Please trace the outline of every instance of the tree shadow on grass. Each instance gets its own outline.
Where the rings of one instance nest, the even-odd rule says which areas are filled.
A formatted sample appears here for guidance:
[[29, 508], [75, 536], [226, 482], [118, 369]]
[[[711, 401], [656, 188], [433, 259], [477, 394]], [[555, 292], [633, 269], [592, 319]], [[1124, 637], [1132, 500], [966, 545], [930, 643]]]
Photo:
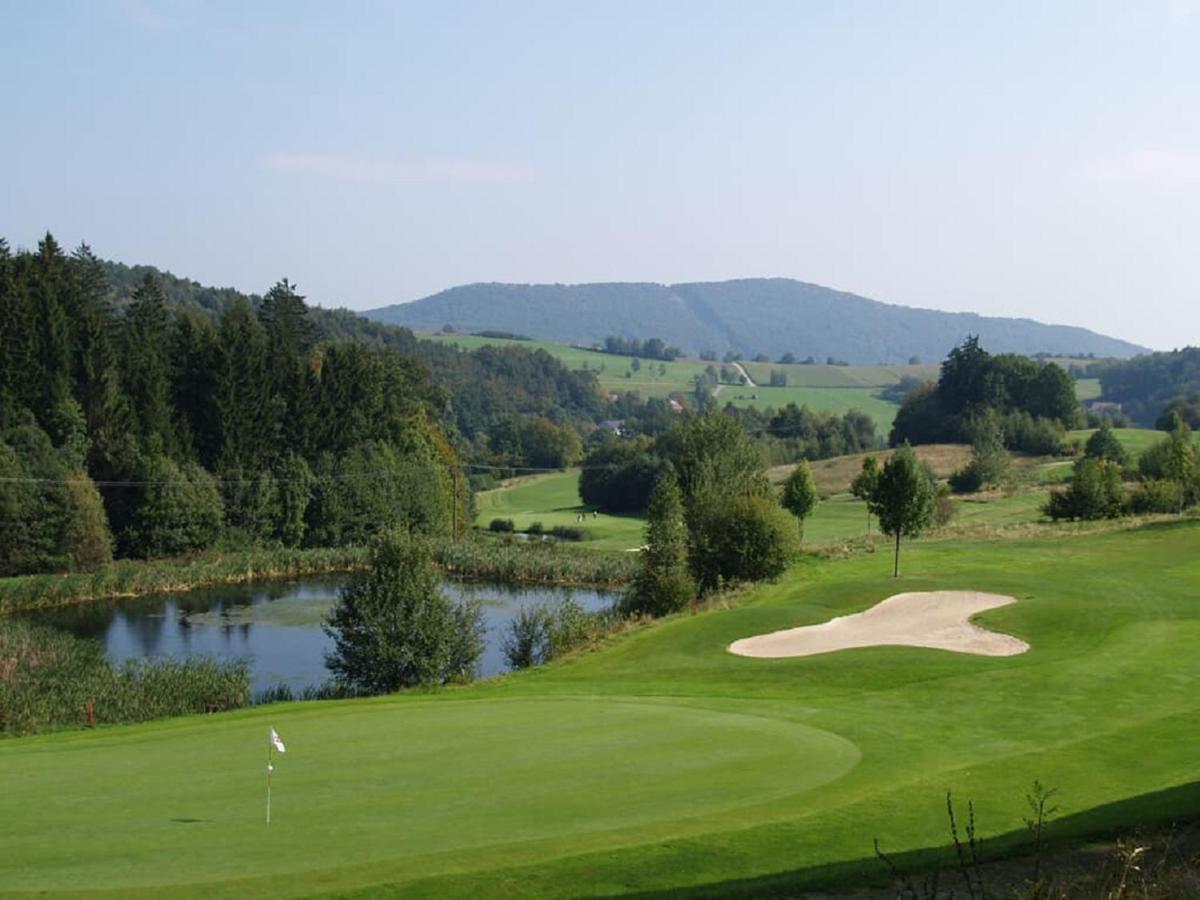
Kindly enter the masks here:
[[[1114, 838], [1144, 827], [1157, 827], [1200, 818], [1200, 781], [1141, 795], [1050, 821], [1044, 833], [1047, 851], [1065, 850], [1085, 842]], [[738, 897], [769, 898], [795, 897], [809, 891], [888, 890], [893, 879], [882, 863], [872, 855], [841, 864], [788, 870], [750, 879], [737, 879], [684, 888], [629, 893], [625, 896], [671, 900]], [[888, 855], [899, 871], [916, 878], [938, 867], [949, 873], [955, 869], [953, 849], [948, 845]], [[1021, 829], [982, 841], [980, 860], [985, 863], [1033, 852], [1028, 833]], [[864, 830], [863, 847], [870, 850], [872, 836]]]

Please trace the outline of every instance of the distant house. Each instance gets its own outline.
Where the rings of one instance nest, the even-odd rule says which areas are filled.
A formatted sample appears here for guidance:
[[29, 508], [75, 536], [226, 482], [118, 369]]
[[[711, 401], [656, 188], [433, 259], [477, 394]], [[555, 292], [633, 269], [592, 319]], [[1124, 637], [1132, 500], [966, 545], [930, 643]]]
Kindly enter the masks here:
[[598, 428], [607, 430], [619, 436], [626, 435], [625, 420], [611, 419], [600, 421]]
[[682, 413], [685, 408], [681, 402], [673, 397], [670, 397], [668, 401], [673, 412]]

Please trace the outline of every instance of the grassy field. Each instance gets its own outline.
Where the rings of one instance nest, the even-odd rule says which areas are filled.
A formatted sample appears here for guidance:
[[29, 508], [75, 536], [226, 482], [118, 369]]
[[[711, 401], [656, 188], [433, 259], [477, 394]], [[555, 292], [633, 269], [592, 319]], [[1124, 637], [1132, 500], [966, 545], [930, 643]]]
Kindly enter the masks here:
[[[1023, 830], [1024, 794], [1035, 777], [1059, 790], [1052, 840], [1200, 810], [1200, 713], [1195, 585], [1200, 577], [1200, 521], [1189, 521], [1081, 537], [989, 542], [917, 541], [904, 552], [902, 579], [887, 578], [888, 560], [877, 554], [800, 562], [777, 584], [760, 586], [734, 606], [671, 619], [624, 634], [580, 657], [473, 687], [363, 701], [293, 704], [163, 723], [0, 741], [0, 891], [118, 897], [204, 896], [509, 897], [658, 892], [657, 896], [769, 896], [881, 876], [871, 839], [906, 863], [946, 844], [945, 793], [973, 801], [985, 853], [1011, 848]], [[792, 660], [748, 660], [724, 652], [733, 639], [859, 611], [900, 590], [956, 589], [1012, 594], [1019, 603], [984, 614], [982, 623], [1031, 642], [1028, 654], [999, 659], [909, 648], [862, 649]], [[263, 824], [265, 736], [271, 725], [288, 741], [288, 754], [276, 757], [273, 825]]]
[[[644, 520], [637, 516], [600, 514], [596, 516], [582, 505], [578, 492], [579, 470], [572, 469], [564, 472], [530, 476], [510, 480], [504, 487], [476, 494], [477, 515], [475, 521], [476, 527], [485, 529], [494, 518], [512, 519], [517, 530], [522, 531], [535, 522], [541, 522], [546, 531], [557, 525], [584, 529], [586, 539], [579, 546], [599, 550], [623, 550], [640, 547], [643, 542]], [[578, 515], [585, 514], [584, 521], [578, 522]]]
[[1096, 399], [1101, 396], [1101, 386], [1099, 378], [1081, 378], [1075, 380], [1075, 393], [1078, 400], [1083, 401]]
[[[1160, 442], [1167, 436], [1164, 432], [1142, 428], [1118, 428], [1113, 430], [1115, 435], [1126, 450], [1132, 461], [1136, 460], [1145, 450]], [[1082, 445], [1094, 433], [1095, 429], [1083, 429], [1068, 432], [1067, 437], [1069, 441], [1077, 441]], [[1193, 439], [1200, 445], [1200, 432], [1193, 433]]]
[[[878, 397], [879, 389], [899, 382], [902, 377], [936, 378], [938, 366], [855, 366], [742, 364], [759, 386], [723, 385], [717, 398], [721, 405], [731, 401], [737, 406], [780, 407], [792, 402], [818, 410], [842, 414], [851, 409], [857, 409], [870, 415], [885, 436], [899, 406]], [[665, 363], [641, 359], [638, 371], [633, 371], [630, 358], [544, 341], [516, 341], [467, 335], [423, 334], [425, 338], [470, 349], [488, 345], [512, 345], [544, 350], [560, 359], [568, 368], [595, 372], [602, 387], [610, 392], [636, 392], [644, 398], [665, 398], [674, 393], [689, 395], [693, 389], [693, 379], [712, 364], [719, 370], [723, 364], [683, 359]], [[764, 387], [773, 369], [786, 371], [789, 383], [787, 387]]]

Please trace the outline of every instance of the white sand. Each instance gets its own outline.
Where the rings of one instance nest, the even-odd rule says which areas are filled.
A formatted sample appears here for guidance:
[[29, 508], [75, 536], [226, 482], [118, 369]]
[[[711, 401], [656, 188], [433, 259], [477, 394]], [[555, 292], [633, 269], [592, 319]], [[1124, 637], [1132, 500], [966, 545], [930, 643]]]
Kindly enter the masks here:
[[846, 649], [876, 646], [911, 646], [990, 656], [1010, 656], [1026, 652], [1030, 645], [1018, 638], [984, 629], [971, 623], [970, 617], [984, 611], [1017, 602], [1014, 597], [970, 591], [904, 592], [892, 596], [863, 612], [833, 619], [823, 624], [789, 629], [734, 641], [728, 648], [733, 654], [759, 658], [782, 658], [812, 655]]

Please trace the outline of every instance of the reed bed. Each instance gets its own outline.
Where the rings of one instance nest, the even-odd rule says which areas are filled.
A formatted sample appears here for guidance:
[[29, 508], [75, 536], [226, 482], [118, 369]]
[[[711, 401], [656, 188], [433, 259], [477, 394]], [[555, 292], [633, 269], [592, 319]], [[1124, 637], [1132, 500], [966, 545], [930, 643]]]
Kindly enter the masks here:
[[0, 622], [0, 735], [16, 736], [64, 728], [138, 722], [159, 718], [240, 708], [250, 702], [250, 678], [245, 662], [221, 663], [206, 657], [193, 657], [186, 660], [145, 660], [114, 664], [106, 659], [98, 643], [18, 620]]
[[[0, 615], [104, 599], [125, 598], [157, 593], [176, 593], [206, 586], [354, 571], [366, 564], [366, 548], [355, 547], [296, 549], [279, 548], [210, 553], [159, 560], [119, 560], [96, 572], [28, 575], [0, 579]], [[509, 583], [568, 585], [621, 586], [628, 582], [637, 564], [632, 554], [613, 554], [584, 551], [555, 542], [470, 538], [455, 542], [443, 538], [434, 545], [435, 562], [450, 575]]]
[[461, 577], [510, 583], [529, 583], [559, 585], [588, 585], [614, 587], [628, 584], [639, 563], [635, 554], [621, 553], [606, 553], [577, 549], [557, 542], [527, 541], [508, 539], [480, 539], [441, 543], [434, 548], [434, 561], [449, 574]]
[[131, 597], [153, 593], [176, 592], [212, 585], [350, 571], [363, 566], [366, 556], [361, 547], [306, 549], [268, 549], [206, 554], [158, 560], [121, 560], [93, 573], [41, 574], [0, 579], [0, 614], [72, 604], [94, 600]]

